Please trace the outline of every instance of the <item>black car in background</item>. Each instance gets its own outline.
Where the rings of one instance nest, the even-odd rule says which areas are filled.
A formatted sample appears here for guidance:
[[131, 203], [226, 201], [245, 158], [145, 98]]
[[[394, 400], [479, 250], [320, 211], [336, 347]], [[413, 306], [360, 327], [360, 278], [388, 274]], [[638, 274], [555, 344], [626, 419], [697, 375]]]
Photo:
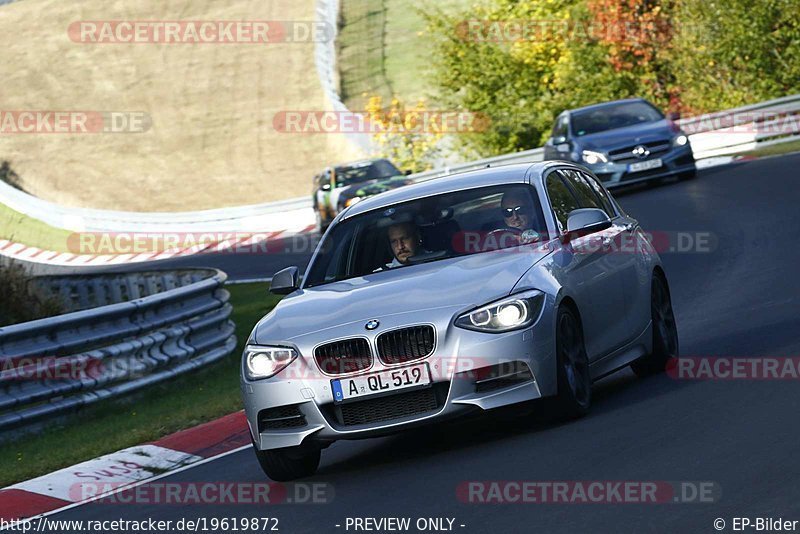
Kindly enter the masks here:
[[328, 167], [314, 177], [313, 184], [312, 204], [315, 212], [317, 230], [322, 233], [343, 209], [367, 196], [388, 189], [404, 185], [408, 182], [398, 178], [410, 174], [401, 171], [387, 159], [379, 158], [361, 160]]
[[664, 116], [658, 109], [645, 100], [636, 98], [609, 102], [561, 112], [557, 118], [550, 138], [544, 146], [544, 160], [567, 160], [582, 164], [590, 169], [609, 187], [625, 184], [674, 176], [685, 178], [694, 177], [696, 170], [694, 156], [687, 137], [673, 120]]

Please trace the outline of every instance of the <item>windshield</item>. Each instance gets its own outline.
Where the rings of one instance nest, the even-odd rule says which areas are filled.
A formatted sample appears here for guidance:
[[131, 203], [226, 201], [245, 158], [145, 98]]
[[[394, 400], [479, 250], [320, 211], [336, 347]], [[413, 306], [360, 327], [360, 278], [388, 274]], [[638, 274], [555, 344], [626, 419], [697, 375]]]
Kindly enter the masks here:
[[604, 131], [632, 126], [638, 124], [662, 120], [664, 117], [659, 111], [649, 104], [644, 102], [629, 102], [605, 107], [592, 110], [574, 112], [571, 117], [572, 129], [576, 136], [588, 135]]
[[546, 225], [541, 207], [534, 189], [527, 185], [501, 185], [467, 190], [427, 197], [368, 212], [340, 222], [324, 238], [313, 264], [309, 268], [304, 287], [313, 287], [328, 283], [460, 256], [513, 247], [544, 240], [547, 233]]
[[335, 168], [335, 172], [337, 187], [341, 187], [370, 180], [392, 177], [401, 174], [397, 168], [387, 160], [378, 160], [371, 162], [367, 162]]

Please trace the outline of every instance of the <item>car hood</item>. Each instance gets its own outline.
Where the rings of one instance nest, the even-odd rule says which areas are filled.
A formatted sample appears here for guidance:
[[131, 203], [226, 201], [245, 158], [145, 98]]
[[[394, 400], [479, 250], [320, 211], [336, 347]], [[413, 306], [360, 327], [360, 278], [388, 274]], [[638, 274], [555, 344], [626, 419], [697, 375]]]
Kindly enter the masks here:
[[282, 300], [276, 308], [259, 322], [254, 332], [256, 343], [265, 343], [286, 340], [355, 322], [366, 321], [374, 318], [444, 307], [465, 308], [481, 305], [508, 294], [524, 274], [547, 254], [546, 247], [538, 247], [534, 252], [529, 249], [509, 249], [454, 258], [390, 270], [298, 291]]
[[578, 143], [585, 149], [592, 149], [605, 151], [629, 146], [638, 143], [644, 143], [667, 140], [677, 135], [681, 132], [675, 124], [665, 119], [660, 121], [650, 122], [622, 128], [600, 132], [577, 138]]

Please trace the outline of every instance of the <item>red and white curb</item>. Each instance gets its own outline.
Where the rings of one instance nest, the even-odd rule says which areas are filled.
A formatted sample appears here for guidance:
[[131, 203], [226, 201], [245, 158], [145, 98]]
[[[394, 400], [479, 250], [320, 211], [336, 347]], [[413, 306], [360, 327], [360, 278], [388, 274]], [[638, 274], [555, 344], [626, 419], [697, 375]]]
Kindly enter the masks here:
[[[75, 506], [165, 475], [249, 446], [251, 441], [244, 412], [240, 411], [210, 422], [165, 437], [155, 442], [126, 449], [91, 460], [33, 479], [0, 489], [0, 518], [7, 521], [25, 519]], [[88, 483], [94, 488], [114, 488], [110, 491], [86, 497], [81, 488]]]
[[261, 250], [260, 244], [270, 241], [288, 241], [298, 236], [306, 236], [314, 231], [315, 226], [311, 225], [299, 231], [286, 231], [245, 234], [237, 234], [235, 239], [231, 239], [218, 242], [206, 243], [178, 250], [170, 250], [159, 252], [149, 252], [138, 254], [115, 254], [97, 255], [50, 251], [6, 240], [0, 240], [0, 255], [11, 259], [56, 266], [102, 266], [154, 261], [199, 254], [222, 253], [236, 252], [243, 249], [249, 253], [255, 253]]

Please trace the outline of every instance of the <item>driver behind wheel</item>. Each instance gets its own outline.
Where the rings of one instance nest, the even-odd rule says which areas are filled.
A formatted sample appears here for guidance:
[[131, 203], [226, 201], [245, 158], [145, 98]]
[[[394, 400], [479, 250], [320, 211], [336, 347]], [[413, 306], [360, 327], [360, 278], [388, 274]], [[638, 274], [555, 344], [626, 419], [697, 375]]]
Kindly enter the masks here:
[[410, 222], [404, 222], [389, 226], [387, 234], [394, 258], [392, 262], [386, 265], [387, 269], [409, 264], [409, 258], [416, 254], [421, 244], [421, 238], [419, 230], [417, 226]]

